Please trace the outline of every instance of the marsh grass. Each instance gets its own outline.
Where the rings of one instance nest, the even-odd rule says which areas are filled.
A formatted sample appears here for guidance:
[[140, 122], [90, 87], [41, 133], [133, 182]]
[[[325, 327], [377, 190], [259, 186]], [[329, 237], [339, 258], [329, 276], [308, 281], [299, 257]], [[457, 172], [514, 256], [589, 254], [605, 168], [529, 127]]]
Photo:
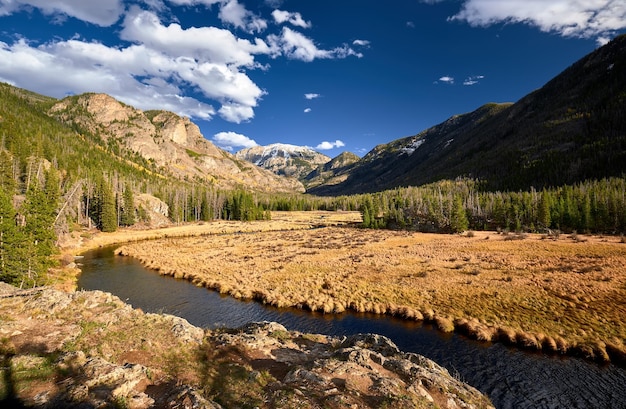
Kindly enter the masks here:
[[136, 257], [145, 265], [163, 274], [186, 279], [196, 284], [237, 298], [252, 299], [279, 307], [293, 307], [328, 313], [340, 313], [348, 310], [397, 316], [405, 319], [430, 321], [442, 330], [457, 330], [479, 340], [504, 342], [526, 348], [562, 353], [569, 352], [600, 360], [621, 360], [625, 355], [626, 326], [623, 302], [626, 298], [626, 248], [615, 238], [585, 236], [585, 242], [570, 240], [543, 240], [540, 235], [525, 234], [522, 241], [507, 239], [517, 235], [489, 235], [484, 232], [475, 232], [473, 237], [331, 227], [325, 229], [276, 231], [264, 227], [265, 231], [252, 234], [222, 234], [196, 238], [164, 239], [125, 245], [118, 250], [119, 254]]

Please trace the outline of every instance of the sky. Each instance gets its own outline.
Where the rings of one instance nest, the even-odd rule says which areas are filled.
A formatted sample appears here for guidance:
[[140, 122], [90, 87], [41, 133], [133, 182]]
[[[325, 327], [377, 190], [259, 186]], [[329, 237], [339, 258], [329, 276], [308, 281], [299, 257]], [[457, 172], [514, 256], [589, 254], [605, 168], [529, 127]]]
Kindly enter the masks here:
[[626, 0], [183, 0], [0, 0], [0, 81], [57, 98], [88, 92], [106, 93], [141, 110], [166, 109], [191, 118], [199, 126], [206, 139], [233, 153], [245, 147], [282, 143], [311, 147], [331, 157], [347, 150], [362, 156], [379, 144], [418, 133], [454, 115], [473, 111], [487, 102], [514, 102], [541, 86], [581, 58], [626, 31]]

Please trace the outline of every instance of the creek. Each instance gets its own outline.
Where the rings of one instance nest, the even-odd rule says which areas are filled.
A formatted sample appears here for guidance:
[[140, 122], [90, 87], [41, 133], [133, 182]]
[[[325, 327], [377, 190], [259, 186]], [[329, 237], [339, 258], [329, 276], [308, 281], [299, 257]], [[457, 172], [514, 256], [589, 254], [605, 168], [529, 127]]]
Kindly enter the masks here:
[[430, 325], [370, 314], [345, 313], [336, 315], [316, 313], [294, 309], [279, 309], [251, 301], [240, 301], [194, 285], [189, 282], [159, 275], [145, 268], [134, 258], [115, 256], [113, 246], [87, 252], [81, 262], [82, 273], [79, 278], [78, 287], [85, 290], [100, 290], [112, 293], [133, 306], [147, 312], [167, 313], [185, 318], [192, 324], [203, 328], [236, 327], [255, 321], [276, 321], [290, 330], [339, 336], [361, 333], [376, 333], [389, 337], [402, 350], [423, 355], [446, 367], [452, 375], [456, 376], [487, 394], [497, 408], [626, 408], [626, 369], [611, 365], [601, 365], [578, 358], [541, 354], [510, 348], [498, 343], [477, 342], [456, 334], [444, 334], [434, 329]]

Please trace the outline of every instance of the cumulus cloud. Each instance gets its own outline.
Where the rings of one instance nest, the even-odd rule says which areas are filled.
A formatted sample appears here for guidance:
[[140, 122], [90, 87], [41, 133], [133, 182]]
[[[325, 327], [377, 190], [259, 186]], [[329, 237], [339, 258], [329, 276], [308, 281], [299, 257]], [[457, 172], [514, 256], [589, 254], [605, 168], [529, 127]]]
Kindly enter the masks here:
[[365, 47], [369, 47], [370, 43], [370, 41], [366, 40], [362, 40], [358, 39], [353, 41], [353, 45], [361, 46]]
[[363, 57], [362, 53], [358, 53], [346, 45], [329, 50], [325, 50], [318, 48], [314, 41], [300, 33], [284, 26], [281, 35], [271, 35], [267, 37], [271, 47], [276, 53], [284, 55], [288, 58], [309, 62], [320, 59], [346, 58], [350, 56]]
[[305, 110], [304, 108], [304, 113], [308, 113], [312, 112], [312, 109], [310, 108], [306, 108]]
[[287, 22], [295, 26], [303, 28], [310, 28], [312, 25], [310, 21], [305, 21], [302, 17], [300, 13], [296, 12], [289, 12], [276, 9], [271, 13], [276, 23], [281, 24]]
[[210, 61], [217, 64], [224, 64], [236, 67], [244, 66], [249, 67], [255, 66], [254, 55], [271, 53], [268, 46], [262, 39], [256, 39], [252, 42], [248, 40], [238, 38], [229, 30], [212, 27], [191, 27], [185, 30], [177, 23], [163, 25], [158, 16], [150, 11], [145, 11], [133, 6], [126, 16], [124, 22], [124, 27], [120, 34], [121, 38], [128, 41], [142, 44], [169, 55], [186, 56], [194, 59]]
[[260, 32], [264, 31], [267, 27], [267, 23], [265, 20], [249, 11], [241, 4], [236, 0], [230, 0], [223, 3], [218, 16], [224, 22], [232, 24], [236, 27], [247, 31], [251, 33]]
[[36, 47], [31, 46], [27, 41], [21, 40], [12, 45], [0, 44], [0, 77], [9, 82], [23, 84], [46, 94], [60, 97], [69, 93], [78, 93], [91, 91], [107, 93], [125, 102], [143, 109], [164, 108], [187, 116], [209, 119], [216, 113], [212, 105], [184, 95], [186, 88], [192, 87], [202, 92], [207, 98], [222, 104], [218, 112], [225, 120], [238, 123], [254, 118], [254, 109], [265, 92], [256, 85], [239, 67], [255, 67], [254, 53], [268, 53], [268, 46], [262, 43], [238, 39], [228, 31], [211, 27], [183, 29], [175, 23], [165, 27], [154, 14], [136, 8], [131, 10], [124, 21], [121, 38], [136, 43], [125, 48], [109, 47], [103, 44], [76, 40], [52, 42]]
[[511, 0], [504, 1], [483, 0], [466, 0], [459, 12], [449, 19], [452, 20], [465, 21], [474, 26], [487, 26], [501, 22], [525, 23], [536, 27], [545, 32], [554, 32], [566, 37], [581, 37], [585, 38], [598, 37], [605, 38], [611, 36], [609, 34], [626, 28], [626, 2], [622, 0]]
[[468, 86], [474, 85], [478, 83], [481, 79], [485, 79], [483, 75], [477, 75], [475, 76], [470, 76], [466, 78], [463, 82], [463, 85]]
[[168, 0], [173, 4], [181, 6], [190, 6], [203, 5], [209, 7], [218, 3], [219, 9], [218, 16], [222, 22], [251, 33], [261, 32], [267, 28], [267, 22], [262, 18], [249, 11], [237, 0]]
[[[119, 44], [83, 40], [77, 35], [68, 40], [55, 38], [43, 43], [19, 38], [12, 44], [0, 42], [0, 80], [48, 95], [58, 97], [85, 92], [102, 92], [141, 109], [166, 109], [188, 117], [210, 120], [217, 115], [230, 122], [239, 123], [253, 119], [255, 109], [266, 92], [249, 77], [248, 71], [256, 69], [269, 69], [269, 65], [259, 63], [258, 56], [276, 58], [280, 57], [310, 61], [321, 58], [330, 59], [361, 55], [345, 45], [329, 50], [319, 49], [313, 40], [285, 26], [279, 33], [259, 38], [256, 33], [266, 29], [267, 22], [245, 9], [240, 0], [142, 0], [126, 10], [122, 0], [101, 0], [94, 2], [79, 0], [0, 0], [0, 17], [34, 7], [56, 20], [61, 16], [71, 16], [89, 23], [105, 26], [116, 24], [114, 33], [119, 36]], [[177, 22], [164, 23], [157, 13], [169, 12], [168, 6], [180, 6], [218, 8], [214, 11], [231, 29], [215, 27], [184, 27]], [[248, 35], [243, 38], [235, 34], [233, 27], [244, 30]], [[291, 13], [289, 17], [296, 23], [298, 15]]]
[[95, 1], [73, 0], [0, 0], [0, 16], [10, 15], [27, 7], [33, 7], [37, 8], [47, 15], [59, 15], [73, 17], [94, 24], [101, 26], [110, 26], [119, 20], [120, 17], [124, 10], [123, 0], [101, 0]]
[[219, 147], [223, 149], [228, 151], [232, 151], [239, 148], [248, 148], [253, 147], [258, 145], [254, 140], [244, 135], [233, 132], [221, 132], [213, 135], [212, 141]]
[[321, 97], [321, 95], [316, 93], [307, 93], [303, 96], [308, 100], [310, 100], [315, 99]]
[[336, 148], [344, 147], [345, 143], [344, 142], [340, 140], [333, 141], [335, 142], [324, 141], [319, 144], [315, 147], [315, 149], [320, 150], [330, 150]]
[[209, 119], [215, 114], [214, 108], [209, 104], [184, 96], [184, 92], [174, 83], [156, 75], [160, 69], [175, 64], [172, 60], [142, 46], [133, 46], [123, 49], [110, 48], [98, 43], [91, 43], [74, 40], [49, 44], [34, 48], [23, 39], [12, 45], [0, 43], [0, 79], [11, 83], [28, 84], [30, 89], [40, 90], [45, 94], [61, 97], [69, 93], [98, 92], [107, 93], [120, 100], [143, 109], [164, 109], [173, 111], [185, 116]]

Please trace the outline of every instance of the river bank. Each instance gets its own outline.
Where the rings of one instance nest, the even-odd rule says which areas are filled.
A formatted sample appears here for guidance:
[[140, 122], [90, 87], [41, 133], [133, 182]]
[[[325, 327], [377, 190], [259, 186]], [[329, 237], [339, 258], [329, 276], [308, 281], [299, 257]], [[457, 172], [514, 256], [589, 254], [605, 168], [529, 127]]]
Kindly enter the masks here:
[[441, 331], [457, 331], [479, 340], [497, 342], [550, 353], [575, 355], [598, 361], [623, 364], [626, 356], [626, 323], [620, 318], [626, 316], [626, 247], [618, 237], [565, 236], [555, 239], [534, 235], [506, 235], [488, 231], [458, 236], [331, 227], [324, 229], [267, 232], [248, 235], [227, 234], [185, 239], [165, 239], [122, 246], [118, 253], [138, 258], [147, 268], [241, 299], [253, 299], [278, 307], [293, 307], [328, 313], [340, 313], [346, 310], [392, 315], [412, 320], [433, 322]]
[[98, 291], [65, 292], [46, 287], [24, 290], [0, 283], [0, 402], [15, 407], [121, 407], [129, 408], [176, 407], [220, 408], [224, 407], [297, 408], [378, 408], [383, 407], [406, 408], [493, 408], [484, 395], [450, 375], [446, 369], [419, 355], [401, 352], [387, 337], [369, 334], [339, 338], [288, 331], [279, 324], [266, 322], [246, 325], [237, 329], [206, 330], [192, 326], [186, 320], [169, 315], [146, 313], [132, 307], [109, 293]]
[[210, 235], [253, 233], [276, 231], [306, 230], [316, 227], [329, 227], [350, 225], [361, 222], [361, 216], [359, 212], [327, 211], [317, 211], [297, 212], [275, 211], [272, 215], [272, 221], [252, 221], [246, 222], [219, 220], [204, 222], [184, 224], [174, 224], [157, 227], [139, 224], [130, 228], [122, 228], [110, 233], [104, 233], [94, 228], [89, 230], [75, 231], [59, 237], [57, 244], [59, 251], [58, 256], [60, 267], [53, 269], [49, 275], [49, 286], [65, 291], [72, 291], [76, 289], [76, 282], [80, 271], [73, 259], [88, 251], [117, 244], [147, 241], [169, 238], [200, 237]]

